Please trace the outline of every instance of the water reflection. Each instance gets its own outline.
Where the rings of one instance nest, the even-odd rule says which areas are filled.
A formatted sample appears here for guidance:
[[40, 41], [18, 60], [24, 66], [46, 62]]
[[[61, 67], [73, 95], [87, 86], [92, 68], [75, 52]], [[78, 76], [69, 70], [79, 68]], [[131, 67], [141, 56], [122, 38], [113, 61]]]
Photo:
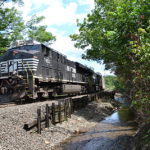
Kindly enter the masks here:
[[111, 116], [104, 118], [106, 119], [103, 121], [101, 122], [106, 123], [118, 123], [120, 119], [119, 120], [119, 116], [118, 112], [113, 113]]
[[125, 103], [125, 98], [121, 97], [115, 96], [115, 100], [121, 103]]
[[134, 119], [134, 112], [129, 107], [125, 106], [121, 108], [121, 109], [114, 113], [110, 116], [106, 117], [104, 121], [101, 122], [105, 123], [109, 123], [114, 124], [114, 123], [121, 124], [127, 124]]

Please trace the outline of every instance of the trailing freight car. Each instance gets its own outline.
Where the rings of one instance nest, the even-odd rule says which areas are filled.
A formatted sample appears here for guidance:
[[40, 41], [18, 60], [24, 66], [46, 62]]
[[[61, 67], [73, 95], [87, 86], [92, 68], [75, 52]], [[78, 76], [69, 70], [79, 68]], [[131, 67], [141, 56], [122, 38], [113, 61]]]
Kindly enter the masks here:
[[80, 93], [84, 93], [102, 90], [103, 89], [102, 76], [101, 74], [94, 73], [94, 71], [87, 67], [79, 63], [68, 60], [66, 56], [53, 49], [49, 47], [44, 44], [32, 41], [21, 41], [17, 42], [10, 48], [7, 51], [4, 55], [0, 57], [0, 95], [10, 96], [12, 100], [13, 99], [24, 98], [32, 98], [34, 99], [43, 96], [54, 96], [60, 94], [67, 94], [74, 93], [72, 94]]

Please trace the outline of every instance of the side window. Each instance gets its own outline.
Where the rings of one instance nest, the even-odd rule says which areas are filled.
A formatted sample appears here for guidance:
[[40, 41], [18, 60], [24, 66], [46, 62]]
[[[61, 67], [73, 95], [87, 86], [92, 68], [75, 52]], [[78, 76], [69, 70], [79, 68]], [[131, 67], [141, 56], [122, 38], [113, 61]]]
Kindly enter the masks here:
[[49, 56], [49, 51], [51, 51], [47, 48], [46, 47], [46, 52], [45, 56]]
[[44, 55], [45, 56], [49, 56], [50, 49], [44, 46], [42, 48], [42, 52]]
[[54, 59], [54, 52], [52, 50], [51, 54], [53, 59]]
[[42, 53], [45, 54], [46, 48], [47, 47], [42, 46]]
[[53, 51], [52, 54], [52, 59], [56, 61], [57, 61], [57, 56], [56, 52]]
[[64, 65], [64, 57], [62, 55], [62, 59], [61, 61]]
[[64, 64], [66, 64], [66, 59], [64, 57]]
[[50, 49], [49, 54], [50, 59], [52, 56], [52, 51]]

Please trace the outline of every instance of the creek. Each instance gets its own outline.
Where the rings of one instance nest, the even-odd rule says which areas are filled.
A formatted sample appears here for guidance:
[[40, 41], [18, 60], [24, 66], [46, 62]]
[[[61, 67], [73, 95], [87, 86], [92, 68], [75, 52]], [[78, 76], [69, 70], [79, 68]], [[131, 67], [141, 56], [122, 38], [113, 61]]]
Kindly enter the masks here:
[[68, 140], [68, 141], [57, 148], [59, 150], [128, 150], [128, 146], [132, 140], [132, 138], [136, 131], [136, 127], [133, 121], [134, 119], [134, 114], [132, 110], [128, 107], [128, 105], [123, 98], [116, 98], [116, 100], [118, 100], [123, 103], [123, 105], [119, 110], [115, 112], [111, 115], [107, 117], [102, 121], [99, 122], [95, 127], [84, 133], [74, 136]]

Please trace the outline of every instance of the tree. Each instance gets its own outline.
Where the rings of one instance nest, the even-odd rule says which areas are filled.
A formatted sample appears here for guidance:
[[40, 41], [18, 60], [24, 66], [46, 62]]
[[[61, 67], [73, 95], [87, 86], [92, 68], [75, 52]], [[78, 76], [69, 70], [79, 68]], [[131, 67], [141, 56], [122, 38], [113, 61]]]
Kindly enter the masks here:
[[116, 86], [118, 82], [117, 79], [117, 77], [115, 76], [110, 75], [106, 75], [105, 77], [104, 75], [105, 85], [107, 90], [115, 90], [117, 87]]
[[22, 0], [1, 0], [0, 3], [0, 56], [3, 53], [10, 44], [10, 42], [21, 38], [20, 36], [20, 32], [24, 29], [24, 23], [20, 13], [14, 8], [14, 7], [10, 9], [11, 8], [6, 8], [4, 7], [3, 9], [4, 4], [8, 2], [12, 2], [20, 4], [23, 4]]
[[79, 34], [70, 35], [72, 39], [76, 42], [75, 46], [78, 48], [81, 48], [85, 50], [85, 52], [82, 57], [86, 59], [91, 59], [100, 62], [102, 59], [105, 64], [107, 69], [112, 69], [115, 73], [123, 82], [129, 94], [131, 99], [134, 100], [134, 104], [138, 107], [138, 111], [140, 112], [143, 119], [147, 118], [149, 112], [150, 102], [150, 93], [149, 95], [150, 87], [150, 68], [149, 70], [150, 62], [150, 25], [150, 1], [148, 0], [100, 0], [95, 0], [95, 6], [90, 15], [89, 13], [82, 23], [78, 22], [77, 24], [79, 28]]
[[21, 38], [20, 33], [24, 28], [24, 23], [22, 17], [20, 17], [20, 13], [14, 8], [2, 8], [4, 9], [0, 9], [0, 53], [2, 53], [6, 48], [7, 47], [9, 46], [10, 42], [17, 40], [15, 39], [19, 39]]
[[8, 46], [9, 48], [10, 44], [11, 43], [17, 40], [22, 40], [31, 39], [36, 40], [40, 42], [46, 42], [50, 44], [57, 39], [52, 34], [52, 33], [47, 31], [47, 26], [42, 26], [38, 25], [44, 18], [45, 17], [40, 17], [34, 16], [30, 18], [32, 19], [25, 24], [25, 22], [22, 17], [21, 13], [17, 11], [14, 7], [10, 8], [3, 7], [5, 3], [10, 2], [19, 3], [17, 4], [21, 5], [23, 4], [22, 0], [1, 0], [0, 3], [0, 55], [4, 53]]
[[2, 9], [2, 7], [5, 3], [9, 2], [18, 3], [19, 5], [23, 5], [23, 1], [21, 0], [1, 0], [0, 3], [0, 9]]
[[50, 44], [56, 40], [56, 38], [57, 37], [53, 36], [51, 32], [46, 31], [47, 26], [37, 26], [37, 24], [41, 22], [44, 18], [43, 16], [38, 17], [34, 15], [35, 16], [32, 16], [31, 20], [27, 22], [26, 27], [26, 34], [27, 34], [29, 39], [36, 40], [40, 42], [46, 42]]

